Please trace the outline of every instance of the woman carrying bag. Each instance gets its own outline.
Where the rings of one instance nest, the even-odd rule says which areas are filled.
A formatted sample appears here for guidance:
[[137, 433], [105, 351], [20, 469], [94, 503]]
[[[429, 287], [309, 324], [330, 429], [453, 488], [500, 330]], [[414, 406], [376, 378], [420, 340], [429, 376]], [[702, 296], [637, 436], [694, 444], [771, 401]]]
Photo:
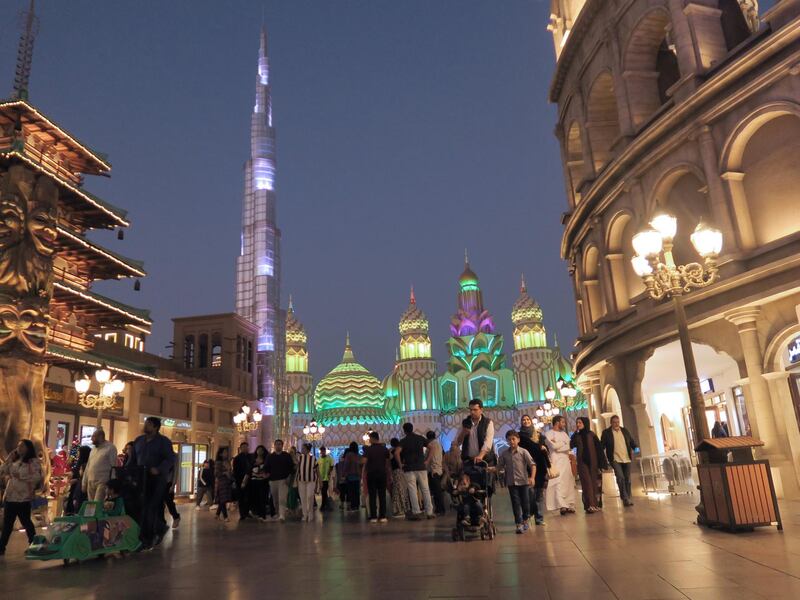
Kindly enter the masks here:
[[587, 513], [594, 513], [600, 511], [600, 500], [601, 470], [608, 467], [607, 460], [600, 441], [596, 434], [590, 430], [590, 423], [587, 417], [578, 417], [576, 424], [576, 430], [571, 439], [570, 446], [577, 450], [577, 467], [581, 485], [584, 508]]
[[0, 477], [8, 478], [4, 499], [4, 514], [2, 534], [0, 538], [0, 555], [5, 554], [5, 550], [17, 518], [25, 529], [27, 534], [29, 545], [35, 534], [35, 528], [31, 518], [32, 503], [35, 497], [37, 489], [42, 485], [42, 472], [41, 463], [37, 457], [34, 446], [31, 440], [23, 439], [0, 468]]

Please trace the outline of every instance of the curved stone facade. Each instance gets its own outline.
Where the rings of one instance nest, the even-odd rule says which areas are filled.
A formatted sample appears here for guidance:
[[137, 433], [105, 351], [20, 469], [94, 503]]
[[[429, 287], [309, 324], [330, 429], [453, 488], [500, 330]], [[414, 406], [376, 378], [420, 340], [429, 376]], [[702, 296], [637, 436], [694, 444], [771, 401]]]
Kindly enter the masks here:
[[[729, 371], [724, 388], [708, 391], [708, 419], [729, 420], [736, 433], [751, 432], [767, 443], [762, 454], [770, 459], [786, 495], [798, 494], [800, 435], [796, 413], [798, 389], [786, 346], [797, 336], [800, 299], [800, 217], [795, 196], [800, 180], [800, 4], [795, 0], [781, 0], [760, 17], [754, 0], [588, 0], [572, 3], [554, 0], [554, 5], [583, 5], [572, 19], [566, 38], [554, 28], [558, 61], [549, 96], [558, 106], [557, 135], [560, 141], [568, 202], [561, 250], [574, 284], [579, 332], [574, 364], [584, 390], [592, 395], [591, 410], [596, 426], [605, 426], [603, 415], [619, 412], [636, 430], [645, 453], [656, 453], [673, 444], [689, 445], [679, 413], [667, 414], [666, 393], [667, 368], [654, 353], [677, 339], [676, 322], [669, 304], [652, 301], [631, 266], [632, 238], [659, 209], [679, 218], [674, 252], [678, 264], [699, 260], [688, 238], [701, 219], [713, 223], [725, 236], [717, 283], [684, 296], [693, 342], [714, 351], [705, 364], [698, 359], [700, 377]], [[678, 384], [683, 377], [682, 368], [673, 364]]]

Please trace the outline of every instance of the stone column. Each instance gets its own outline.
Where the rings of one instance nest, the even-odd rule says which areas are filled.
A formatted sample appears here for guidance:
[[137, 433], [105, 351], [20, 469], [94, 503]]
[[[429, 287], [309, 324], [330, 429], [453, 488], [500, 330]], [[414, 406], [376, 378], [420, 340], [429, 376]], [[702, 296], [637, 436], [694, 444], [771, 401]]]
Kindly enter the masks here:
[[782, 457], [783, 453], [779, 445], [774, 413], [768, 385], [762, 372], [763, 355], [757, 333], [757, 321], [762, 313], [759, 307], [751, 307], [733, 310], [725, 314], [725, 319], [736, 325], [747, 371], [748, 381], [747, 389], [752, 397], [753, 414], [751, 416], [751, 424], [754, 436], [760, 439], [765, 443], [764, 452], [767, 456]]
[[745, 174], [741, 172], [732, 171], [728, 171], [721, 174], [720, 178], [725, 184], [727, 188], [731, 203], [732, 210], [735, 221], [735, 227], [738, 238], [739, 245], [742, 250], [749, 250], [754, 249], [757, 245], [756, 239], [743, 182]]
[[717, 8], [718, 0], [688, 0], [683, 10], [691, 33], [696, 64], [701, 70], [706, 70], [721, 60], [727, 53], [727, 46], [725, 41], [721, 23], [721, 10]]
[[722, 231], [725, 244], [723, 248], [725, 252], [735, 251], [738, 245], [735, 235], [726, 196], [718, 169], [718, 158], [715, 143], [709, 126], [702, 126], [699, 131], [698, 140], [699, 148], [703, 164], [704, 173], [708, 188], [712, 211], [715, 224]]

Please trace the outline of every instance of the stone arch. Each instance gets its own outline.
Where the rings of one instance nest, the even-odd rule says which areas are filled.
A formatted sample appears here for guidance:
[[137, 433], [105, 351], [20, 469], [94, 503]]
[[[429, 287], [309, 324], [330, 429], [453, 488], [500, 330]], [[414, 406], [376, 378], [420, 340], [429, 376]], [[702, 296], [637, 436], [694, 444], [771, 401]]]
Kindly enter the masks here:
[[606, 314], [606, 308], [601, 287], [600, 274], [600, 254], [597, 246], [591, 245], [584, 250], [583, 257], [582, 273], [583, 295], [586, 304], [587, 320], [588, 324], [593, 324]]
[[606, 244], [606, 258], [608, 262], [612, 288], [617, 310], [621, 311], [630, 307], [632, 298], [636, 297], [645, 289], [643, 284], [632, 268], [631, 261], [635, 253], [632, 246], [632, 241], [636, 224], [631, 211], [625, 209], [615, 214], [610, 220], [607, 231]]
[[612, 158], [612, 149], [620, 134], [620, 127], [617, 101], [613, 78], [610, 71], [605, 70], [596, 77], [592, 84], [588, 95], [587, 108], [587, 120], [585, 126], [587, 130], [590, 144], [595, 171], [599, 172]]
[[690, 236], [701, 220], [711, 222], [712, 212], [704, 175], [701, 168], [690, 163], [682, 163], [671, 168], [663, 174], [654, 187], [651, 205], [653, 211], [664, 210], [678, 218], [678, 227], [674, 242], [673, 253], [676, 261], [680, 264], [695, 262], [699, 259], [690, 240]]
[[776, 333], [772, 337], [766, 347], [764, 354], [764, 359], [762, 367], [765, 373], [774, 372], [779, 372], [785, 370], [785, 365], [781, 364], [783, 354], [787, 343], [791, 341], [794, 337], [800, 336], [800, 324], [796, 323], [790, 323], [782, 328]]
[[567, 163], [567, 169], [570, 185], [570, 189], [574, 201], [574, 205], [578, 205], [581, 199], [579, 188], [580, 184], [585, 177], [585, 155], [581, 127], [577, 120], [573, 120], [570, 124], [565, 133], [565, 148]]
[[669, 100], [669, 90], [680, 78], [680, 72], [674, 46], [669, 39], [669, 32], [671, 25], [669, 14], [664, 8], [656, 7], [643, 15], [634, 27], [627, 43], [623, 62], [625, 78], [632, 119], [635, 126], [639, 126], [646, 122], [659, 108]]
[[796, 209], [796, 191], [800, 185], [800, 106], [792, 102], [782, 101], [767, 104], [750, 113], [731, 134], [725, 144], [721, 159], [723, 178], [727, 181], [734, 204], [743, 208], [737, 213], [737, 226], [745, 247], [754, 247], [766, 244], [794, 233], [800, 229], [800, 215]]
[[610, 426], [611, 417], [616, 416], [620, 417], [620, 423], [624, 425], [623, 407], [618, 393], [614, 386], [609, 384], [605, 386], [603, 394], [602, 409], [602, 414], [604, 421], [604, 427]]

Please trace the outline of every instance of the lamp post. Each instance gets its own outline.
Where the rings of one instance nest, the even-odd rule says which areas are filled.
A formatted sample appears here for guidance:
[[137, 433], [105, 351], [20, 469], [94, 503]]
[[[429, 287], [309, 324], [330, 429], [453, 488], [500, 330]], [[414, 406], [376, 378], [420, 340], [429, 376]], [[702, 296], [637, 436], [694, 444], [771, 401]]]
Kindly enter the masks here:
[[637, 255], [632, 258], [633, 269], [642, 279], [651, 298], [658, 300], [668, 297], [672, 299], [686, 374], [686, 380], [690, 401], [695, 445], [709, 437], [708, 425], [704, 415], [705, 408], [694, 356], [682, 296], [694, 289], [703, 288], [713, 283], [718, 277], [717, 259], [722, 247], [722, 233], [701, 221], [691, 236], [691, 243], [703, 260], [703, 264], [695, 262], [677, 266], [672, 253], [673, 240], [677, 230], [677, 218], [665, 213], [658, 213], [650, 222], [651, 227], [636, 234], [632, 241]]
[[259, 410], [252, 411], [250, 407], [245, 404], [240, 408], [240, 412], [233, 417], [233, 421], [237, 429], [241, 433], [248, 433], [256, 431], [260, 425], [263, 418], [262, 414]]
[[79, 396], [78, 402], [83, 407], [96, 410], [97, 414], [96, 426], [99, 430], [102, 426], [102, 415], [104, 410], [109, 410], [115, 407], [118, 395], [125, 390], [125, 381], [114, 378], [104, 364], [94, 372], [94, 378], [100, 387], [99, 394], [88, 393], [91, 385], [91, 380], [88, 375], [84, 373], [74, 381], [74, 387]]
[[552, 422], [552, 418], [560, 413], [560, 408], [553, 405], [553, 403], [556, 397], [556, 393], [551, 386], [548, 386], [544, 393], [546, 402], [545, 402], [536, 409], [533, 423], [535, 428], [540, 429]]
[[316, 421], [313, 420], [303, 427], [303, 435], [311, 444], [314, 450], [314, 454], [316, 457], [316, 443], [322, 439], [326, 429], [324, 426], [318, 425]]

